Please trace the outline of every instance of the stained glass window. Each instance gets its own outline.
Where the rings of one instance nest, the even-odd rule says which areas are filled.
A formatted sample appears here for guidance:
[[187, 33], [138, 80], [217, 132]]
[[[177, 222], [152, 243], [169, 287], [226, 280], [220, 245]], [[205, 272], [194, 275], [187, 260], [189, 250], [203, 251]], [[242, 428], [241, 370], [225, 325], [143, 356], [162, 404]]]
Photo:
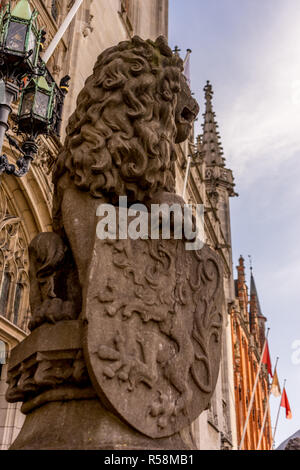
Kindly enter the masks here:
[[1, 290], [0, 299], [0, 315], [5, 316], [6, 316], [8, 302], [9, 296], [9, 291], [11, 278], [9, 273], [5, 271], [3, 278], [2, 286]]
[[0, 364], [2, 364], [2, 365], [6, 363], [6, 345], [0, 338]]
[[13, 323], [17, 325], [18, 324], [19, 308], [20, 310], [21, 299], [22, 295], [23, 287], [21, 283], [17, 283], [16, 288], [14, 303], [13, 314]]
[[2, 369], [3, 365], [6, 364], [7, 353], [6, 344], [0, 338], [0, 379], [1, 381]]

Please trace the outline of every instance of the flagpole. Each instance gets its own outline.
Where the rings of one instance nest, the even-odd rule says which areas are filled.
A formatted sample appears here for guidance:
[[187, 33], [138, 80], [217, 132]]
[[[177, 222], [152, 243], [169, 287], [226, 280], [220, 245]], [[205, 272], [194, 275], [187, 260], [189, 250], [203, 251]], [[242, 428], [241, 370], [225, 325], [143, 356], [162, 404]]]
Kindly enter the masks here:
[[182, 198], [185, 199], [186, 189], [187, 189], [187, 185], [190, 169], [192, 158], [191, 154], [190, 156], [189, 154], [188, 158], [186, 171], [184, 183], [182, 195]]
[[241, 440], [239, 445], [238, 450], [241, 450], [243, 445], [244, 441], [251, 412], [255, 396], [255, 393], [259, 378], [260, 370], [261, 370], [262, 362], [267, 342], [268, 336], [270, 330], [268, 327], [267, 333], [262, 351], [260, 360], [257, 373], [251, 398], [245, 423]]
[[192, 51], [191, 49], [187, 49], [186, 57], [185, 58], [183, 62], [183, 63], [184, 68], [186, 64], [190, 55], [191, 55]]
[[47, 64], [48, 61], [54, 52], [56, 48], [66, 31], [75, 16], [81, 5], [83, 1], [84, 0], [76, 0], [73, 6], [66, 17], [53, 39], [45, 53], [43, 57], [43, 61]]
[[280, 413], [281, 409], [281, 405], [282, 395], [285, 389], [286, 381], [287, 381], [285, 378], [280, 400], [279, 408], [278, 411], [275, 426], [273, 435], [272, 440], [272, 447], [274, 450], [275, 438], [275, 437], [277, 429]]
[[[275, 373], [274, 375], [271, 386], [269, 391], [268, 398], [266, 405], [266, 409], [265, 409], [263, 421], [261, 430], [258, 444], [256, 450], [259, 450], [263, 436], [264, 430], [265, 425], [268, 412], [269, 408], [269, 404], [270, 398], [272, 391], [272, 386], [274, 381]], [[280, 357], [277, 357], [275, 366], [274, 371], [276, 371], [279, 358]]]

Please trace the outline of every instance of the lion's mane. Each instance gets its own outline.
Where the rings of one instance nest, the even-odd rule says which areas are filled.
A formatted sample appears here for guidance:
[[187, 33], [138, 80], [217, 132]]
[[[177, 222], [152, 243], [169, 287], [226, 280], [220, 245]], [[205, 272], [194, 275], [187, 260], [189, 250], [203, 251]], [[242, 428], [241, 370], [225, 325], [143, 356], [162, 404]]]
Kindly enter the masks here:
[[54, 184], [67, 171], [77, 188], [88, 192], [94, 197], [127, 195], [131, 200], [142, 200], [150, 196], [160, 189], [174, 192], [174, 162], [175, 158], [174, 143], [176, 135], [175, 113], [178, 94], [180, 90], [180, 78], [183, 67], [182, 60], [171, 51], [163, 37], [158, 38], [155, 43], [149, 40], [145, 41], [136, 36], [129, 41], [124, 41], [102, 53], [98, 58], [93, 73], [87, 80], [77, 99], [77, 107], [70, 119], [67, 128], [67, 136], [54, 173]]

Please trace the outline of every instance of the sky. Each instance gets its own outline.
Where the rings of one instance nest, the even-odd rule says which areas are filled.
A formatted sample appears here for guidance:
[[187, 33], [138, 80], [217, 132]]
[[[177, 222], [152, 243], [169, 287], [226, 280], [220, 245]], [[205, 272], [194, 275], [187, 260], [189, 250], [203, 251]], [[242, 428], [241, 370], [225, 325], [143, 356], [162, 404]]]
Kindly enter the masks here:
[[[300, 218], [299, 214], [300, 184], [300, 0], [169, 0], [169, 42], [171, 47], [178, 45], [184, 58], [187, 48], [192, 49], [191, 62], [191, 86], [201, 108], [196, 128], [197, 133], [201, 132], [202, 115], [204, 103], [203, 88], [207, 80], [211, 81], [214, 91], [214, 109], [217, 115], [227, 167], [233, 170], [238, 198], [231, 199], [232, 240], [235, 278], [239, 255], [243, 255], [246, 263], [248, 282], [250, 286], [250, 273], [248, 255], [252, 255], [254, 276], [263, 313], [268, 319], [270, 351], [273, 365], [279, 355], [278, 374], [281, 385], [287, 380], [286, 389], [293, 416], [292, 420], [285, 419], [285, 409], [281, 409], [276, 439], [276, 447], [300, 428]], [[276, 420], [280, 399], [271, 396], [271, 408], [272, 426]]]

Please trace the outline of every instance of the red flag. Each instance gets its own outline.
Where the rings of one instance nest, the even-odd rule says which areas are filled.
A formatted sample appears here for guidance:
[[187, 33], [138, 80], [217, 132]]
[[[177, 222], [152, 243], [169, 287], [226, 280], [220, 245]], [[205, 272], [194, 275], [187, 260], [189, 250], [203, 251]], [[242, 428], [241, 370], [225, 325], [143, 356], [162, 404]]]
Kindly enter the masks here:
[[292, 415], [291, 410], [288, 399], [285, 388], [283, 390], [281, 402], [281, 407], [284, 407], [286, 410], [286, 418], [288, 419], [292, 419]]
[[271, 361], [268, 344], [268, 341], [266, 341], [264, 352], [263, 356], [262, 363], [266, 365], [267, 367], [268, 372], [273, 379], [272, 368]]

